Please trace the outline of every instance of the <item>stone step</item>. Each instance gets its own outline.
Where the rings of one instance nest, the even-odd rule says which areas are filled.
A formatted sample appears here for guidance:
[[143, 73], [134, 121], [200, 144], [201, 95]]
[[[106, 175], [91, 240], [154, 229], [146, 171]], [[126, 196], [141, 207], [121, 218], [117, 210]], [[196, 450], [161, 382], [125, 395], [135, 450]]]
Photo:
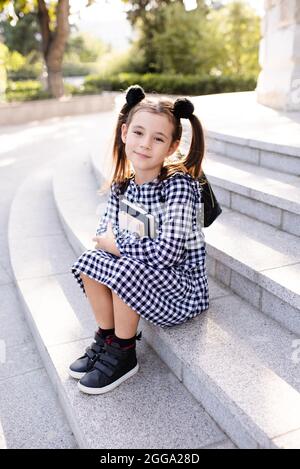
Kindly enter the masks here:
[[0, 321], [1, 325], [0, 336], [0, 409], [1, 418], [0, 431], [0, 450], [9, 449], [77, 449], [78, 446], [67, 420], [55, 393], [52, 385], [30, 332], [22, 307], [19, 301], [17, 289], [10, 278], [10, 282], [2, 285], [0, 275]]
[[253, 165], [239, 161], [234, 161], [231, 159], [218, 154], [208, 153], [205, 159], [203, 166], [205, 173], [213, 187], [217, 198], [219, 202], [223, 207], [227, 207], [261, 221], [282, 230], [295, 235], [300, 236], [300, 178], [268, 169], [260, 167], [253, 168]]
[[[37, 171], [24, 182], [17, 192], [11, 208], [9, 223], [9, 245], [12, 267], [29, 324], [41, 356], [80, 448], [154, 448], [234, 448], [235, 446], [192, 395], [174, 375], [144, 340], [137, 343], [137, 352], [140, 368], [139, 373], [113, 391], [102, 396], [88, 396], [78, 390], [77, 381], [69, 377], [67, 370], [70, 363], [80, 356], [91, 342], [96, 325], [87, 301], [70, 272], [76, 256], [66, 239], [57, 215], [51, 187], [51, 176], [49, 172]], [[83, 194], [83, 186], [79, 184], [74, 192], [71, 187], [70, 193]]]
[[293, 146], [276, 144], [260, 140], [243, 138], [208, 130], [206, 133], [206, 142], [207, 148], [210, 152], [214, 152], [225, 156], [232, 159], [246, 162], [256, 166], [272, 169], [276, 171], [282, 171], [283, 173], [300, 176], [300, 148]]
[[238, 92], [192, 97], [195, 108], [195, 112], [200, 118], [205, 131], [207, 149], [211, 151], [233, 159], [238, 160], [284, 173], [300, 176], [300, 148], [299, 129], [300, 117], [299, 113], [290, 113], [280, 112], [258, 103], [255, 91], [251, 92]]
[[[238, 446], [243, 448], [300, 446], [299, 434], [300, 418], [295, 420], [295, 410], [300, 404], [299, 365], [293, 349], [297, 344], [297, 336], [284, 328], [270, 317], [264, 315], [256, 308], [244, 301], [214, 280], [209, 278], [211, 304], [209, 311], [203, 315], [186, 324], [164, 330], [144, 321], [143, 326], [144, 335], [148, 342], [157, 352], [161, 358], [207, 410], [214, 419]], [[54, 190], [57, 208], [64, 226], [73, 233], [71, 238], [74, 250], [80, 255], [82, 251], [92, 246], [84, 241], [94, 235], [98, 224], [96, 204], [92, 207], [90, 202], [95, 196], [97, 184], [87, 158], [83, 157], [81, 161], [74, 162], [68, 167], [67, 159], [57, 168], [54, 178]], [[81, 189], [68, 196], [66, 192], [66, 175], [74, 181], [81, 181]], [[85, 220], [84, 225], [90, 228], [79, 228], [76, 219]], [[79, 209], [75, 212], [70, 208], [78, 205]], [[88, 200], [88, 204], [82, 204], [79, 200]]]
[[300, 263], [300, 241], [298, 237], [278, 230], [261, 222], [252, 219], [245, 215], [227, 209], [205, 232], [209, 259], [208, 268], [209, 273], [251, 304], [283, 325], [296, 334], [300, 334], [300, 287], [299, 283]]

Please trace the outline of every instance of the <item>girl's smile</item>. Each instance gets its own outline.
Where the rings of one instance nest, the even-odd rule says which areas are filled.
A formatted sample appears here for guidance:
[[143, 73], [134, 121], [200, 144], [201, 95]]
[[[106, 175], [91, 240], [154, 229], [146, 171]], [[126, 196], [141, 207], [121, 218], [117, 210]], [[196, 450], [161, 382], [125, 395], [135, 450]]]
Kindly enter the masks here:
[[137, 155], [143, 158], [149, 158], [151, 157], [137, 152], [135, 152]]

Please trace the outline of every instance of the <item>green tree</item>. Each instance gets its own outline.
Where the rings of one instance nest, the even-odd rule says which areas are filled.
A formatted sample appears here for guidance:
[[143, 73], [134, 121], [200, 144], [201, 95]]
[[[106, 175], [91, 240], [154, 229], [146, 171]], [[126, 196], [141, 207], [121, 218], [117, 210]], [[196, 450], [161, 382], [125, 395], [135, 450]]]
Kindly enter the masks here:
[[70, 37], [66, 45], [65, 54], [66, 58], [74, 57], [81, 62], [86, 63], [92, 62], [96, 62], [100, 56], [101, 56], [107, 51], [108, 47], [101, 40], [90, 35], [86, 33], [82, 33], [78, 34], [75, 34]]
[[165, 73], [200, 74], [208, 74], [214, 62], [214, 58], [219, 52], [221, 48], [221, 42], [216, 42], [216, 38], [210, 35], [210, 30], [207, 24], [207, 10], [203, 8], [199, 8], [193, 11], [185, 11], [184, 7], [180, 2], [176, 2], [163, 8], [164, 22], [164, 28], [154, 33], [152, 45], [156, 63], [159, 70]]
[[211, 11], [209, 20], [216, 33], [223, 40], [223, 52], [216, 62], [216, 68], [224, 75], [253, 75], [257, 76], [259, 72], [259, 64], [258, 59], [260, 35], [260, 19], [254, 10], [242, 0], [235, 0], [224, 7], [214, 11]]
[[147, 12], [154, 14], [159, 10], [170, 4], [175, 2], [179, 2], [182, 4], [185, 2], [182, 0], [155, 0], [157, 1], [149, 0], [122, 0], [127, 7], [126, 12], [127, 10], [127, 18], [133, 27], [136, 26], [137, 22], [141, 20], [146, 24], [148, 19], [151, 20], [151, 16], [147, 16]]
[[138, 38], [132, 42], [132, 58], [129, 63], [129, 71], [134, 71], [142, 73], [152, 72], [161, 73], [203, 74], [232, 76], [236, 75], [257, 76], [259, 71], [258, 56], [260, 33], [260, 19], [255, 12], [242, 0], [236, 0], [224, 6], [221, 2], [210, 2], [210, 7], [202, 2], [198, 2], [198, 9], [186, 12], [182, 1], [164, 2], [155, 2], [156, 6], [153, 10], [142, 11], [142, 1], [135, 0], [127, 3], [140, 4], [140, 17], [136, 18], [136, 12], [134, 16], [134, 23], [138, 33]]
[[[133, 62], [138, 64], [138, 71], [142, 73], [153, 72], [159, 73], [163, 71], [162, 65], [157, 56], [158, 47], [157, 42], [158, 35], [163, 34], [167, 27], [168, 16], [167, 15], [168, 7], [174, 5], [181, 7], [181, 11], [185, 12], [183, 0], [122, 0], [127, 6], [127, 17], [133, 28], [138, 31], [138, 41], [132, 41], [133, 49], [136, 53]], [[204, 0], [198, 0], [198, 10], [204, 13], [208, 10]]]
[[[36, 14], [38, 21], [40, 30], [42, 46], [42, 52], [47, 70], [48, 89], [54, 97], [61, 97], [64, 93], [64, 89], [62, 75], [62, 63], [65, 47], [69, 34], [69, 0], [47, 0], [0, 0], [0, 12], [6, 16], [6, 18], [12, 22], [17, 22], [20, 17], [29, 14]], [[13, 10], [13, 16], [11, 13]]]
[[106, 55], [111, 55], [110, 50], [110, 46], [105, 44], [101, 40], [86, 33], [77, 34], [71, 35], [66, 46], [63, 62], [63, 74], [70, 76], [85, 75], [99, 73], [100, 65], [104, 60]]
[[37, 18], [35, 13], [30, 13], [21, 16], [21, 12], [19, 12], [18, 21], [11, 23], [10, 17], [9, 19], [0, 22], [0, 34], [2, 34], [5, 42], [10, 51], [16, 51], [25, 56], [32, 52], [41, 52], [41, 37]]
[[7, 83], [7, 74], [6, 69], [8, 57], [8, 49], [5, 45], [0, 42], [0, 101], [2, 100], [6, 89]]

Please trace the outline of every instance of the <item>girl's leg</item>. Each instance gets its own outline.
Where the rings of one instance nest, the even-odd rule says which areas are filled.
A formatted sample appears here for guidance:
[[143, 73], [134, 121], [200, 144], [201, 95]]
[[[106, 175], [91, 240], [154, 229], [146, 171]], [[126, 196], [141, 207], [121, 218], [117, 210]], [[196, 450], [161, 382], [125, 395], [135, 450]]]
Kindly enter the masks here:
[[80, 276], [84, 284], [85, 289], [88, 299], [90, 303], [97, 323], [102, 329], [114, 329], [114, 316], [112, 294], [111, 290], [107, 286], [96, 281], [81, 272]]
[[112, 291], [114, 316], [115, 332], [116, 336], [121, 339], [128, 339], [134, 337], [136, 334], [139, 320], [140, 316], [125, 303]]

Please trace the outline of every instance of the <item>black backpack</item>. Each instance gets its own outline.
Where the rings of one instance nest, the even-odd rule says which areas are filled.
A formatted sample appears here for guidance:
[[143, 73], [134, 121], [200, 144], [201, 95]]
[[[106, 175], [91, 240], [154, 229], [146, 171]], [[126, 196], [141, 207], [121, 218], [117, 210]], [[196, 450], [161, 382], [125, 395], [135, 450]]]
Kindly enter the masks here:
[[202, 171], [202, 176], [197, 179], [200, 183], [202, 189], [201, 196], [202, 194], [202, 199], [204, 206], [204, 227], [209, 227], [222, 212], [221, 206], [219, 204], [212, 189], [212, 188], [205, 175]]

